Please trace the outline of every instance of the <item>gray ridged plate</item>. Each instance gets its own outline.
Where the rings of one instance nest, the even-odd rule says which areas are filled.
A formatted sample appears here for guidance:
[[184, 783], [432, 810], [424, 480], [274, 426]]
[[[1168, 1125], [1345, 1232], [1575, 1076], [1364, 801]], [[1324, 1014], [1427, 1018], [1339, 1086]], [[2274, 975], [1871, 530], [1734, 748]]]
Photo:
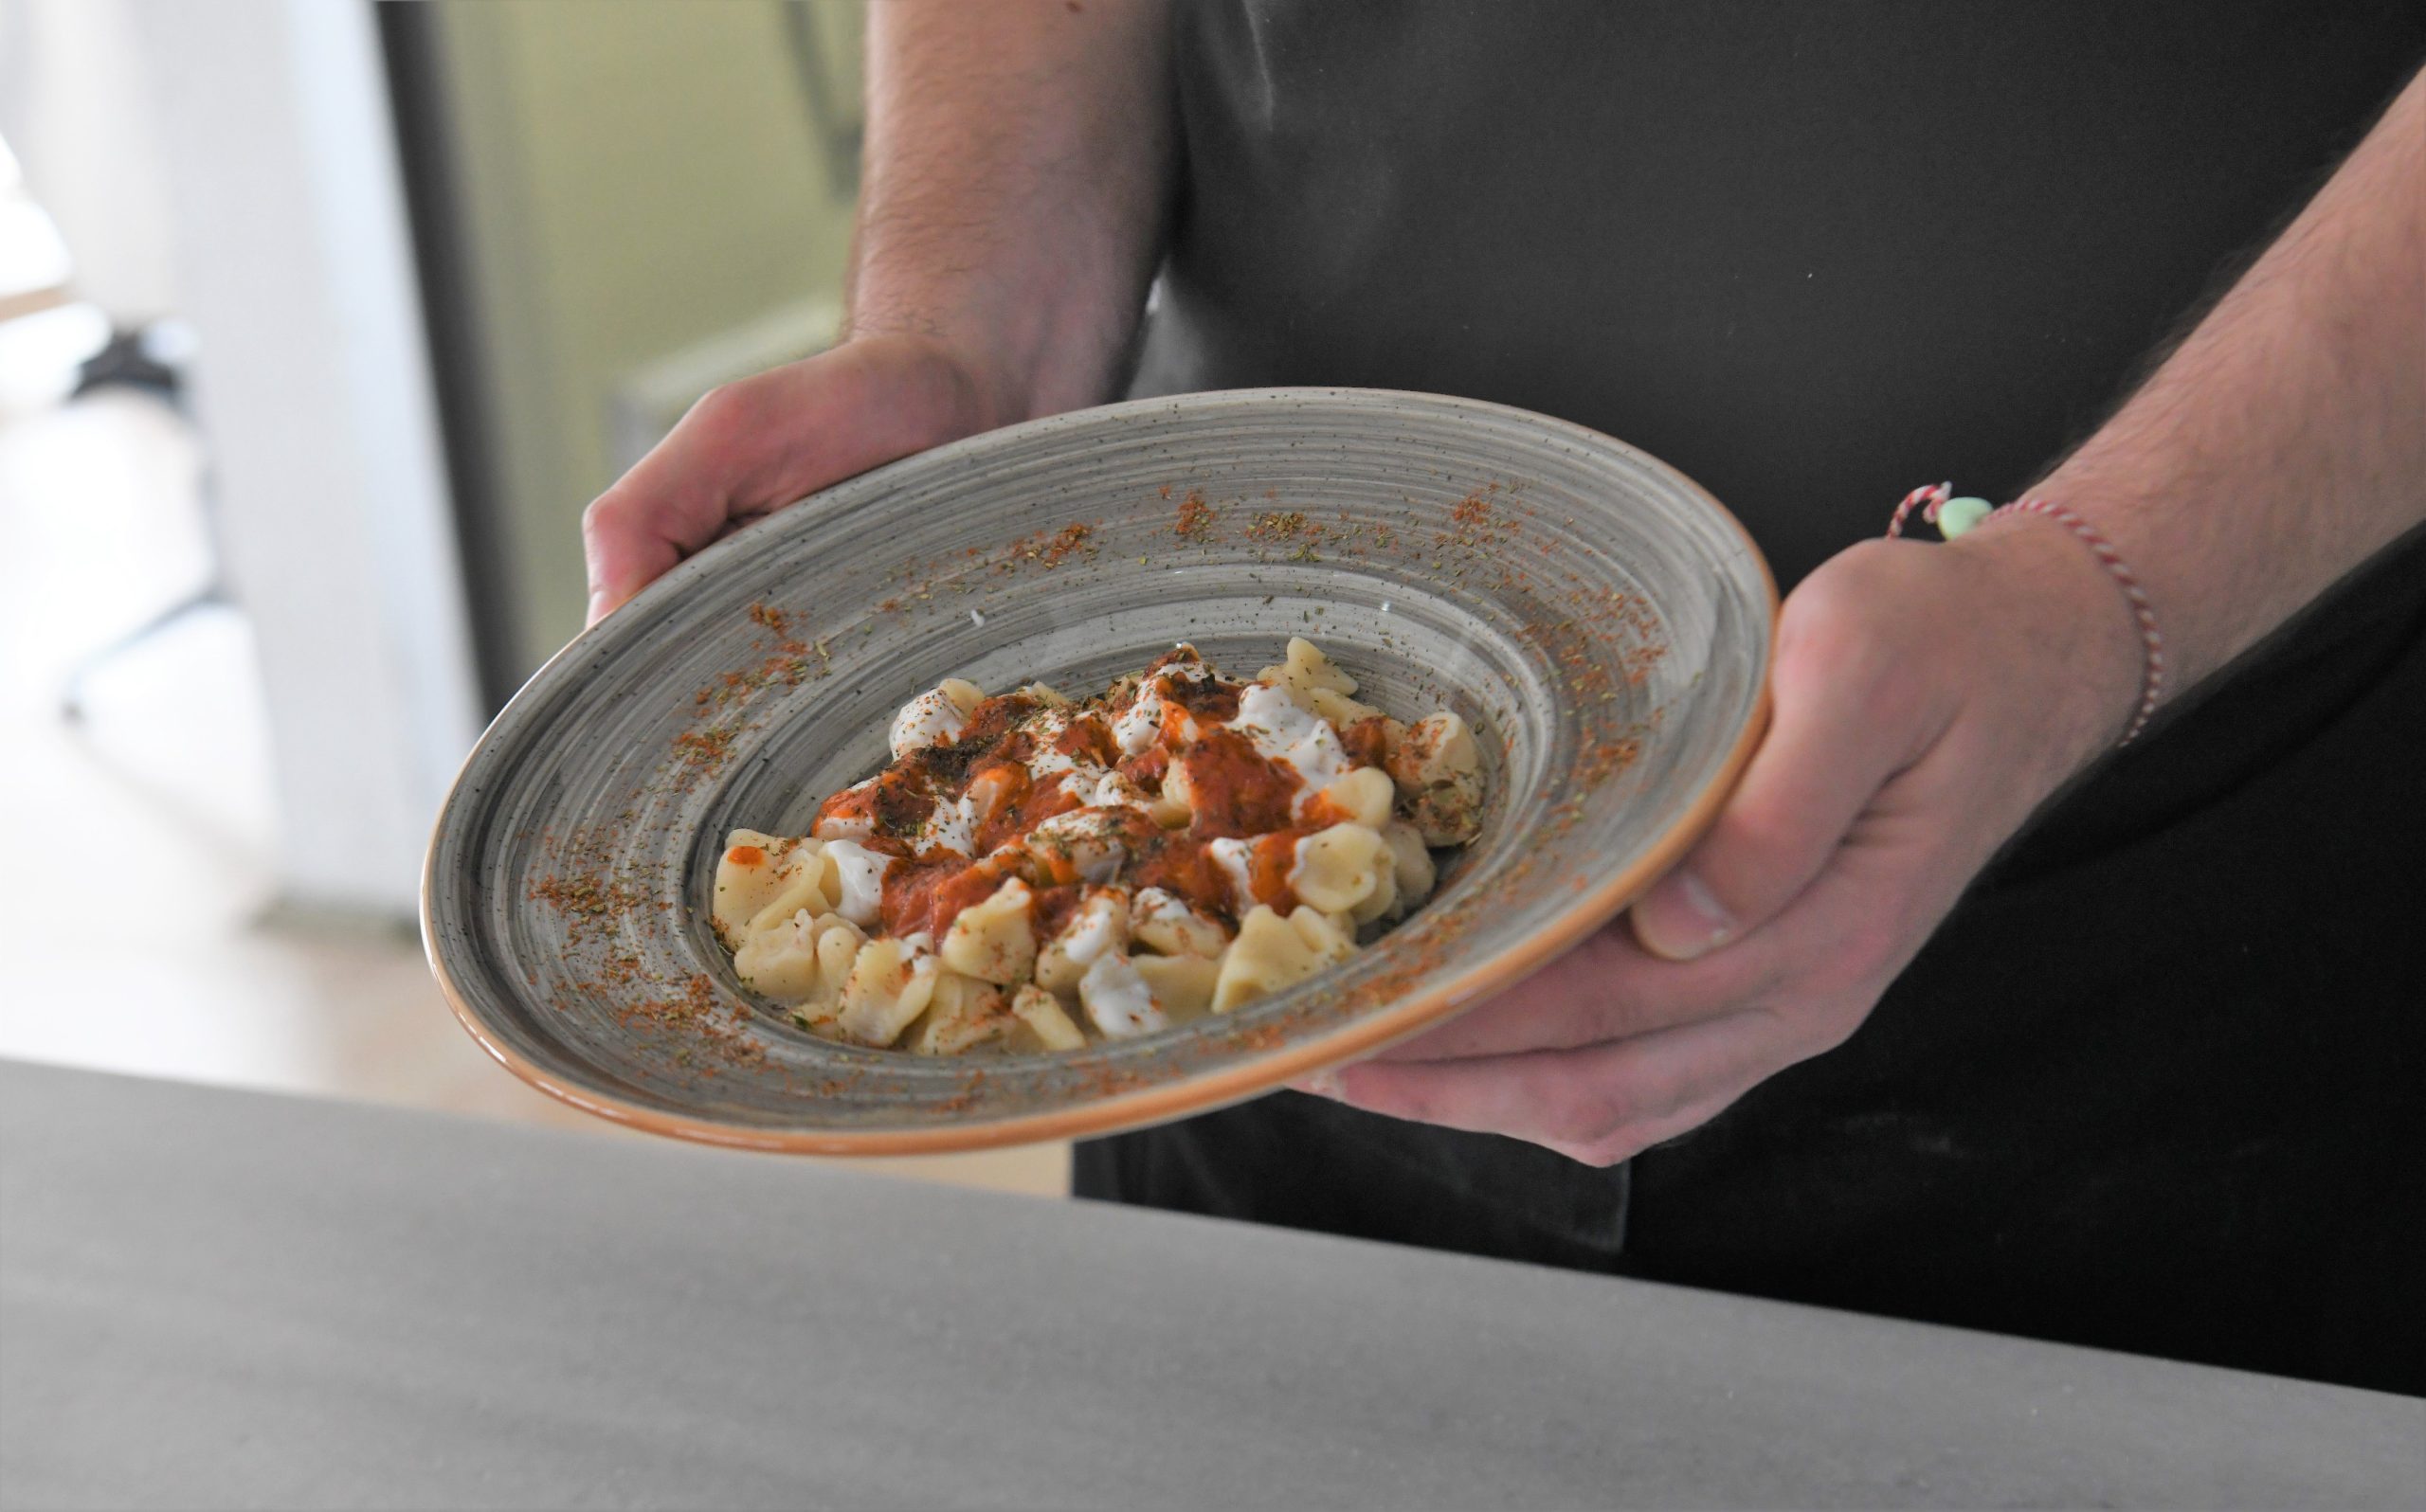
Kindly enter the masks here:
[[[1775, 594], [1764, 563], [1732, 517], [1675, 471], [1604, 436], [1519, 410], [1422, 394], [1285, 388], [1135, 402], [1034, 422], [925, 453], [829, 490], [692, 558], [550, 661], [484, 734], [442, 810], [425, 877], [424, 924], [430, 958], [460, 1018], [500, 1061], [543, 1089], [600, 1114], [685, 1138], [820, 1152], [896, 1153], [1103, 1132], [1220, 1106], [1380, 1046], [1521, 978], [1622, 909], [1705, 827], [1760, 734]], [[1359, 678], [1361, 697], [1407, 717], [1453, 707], [1484, 734], [1492, 788], [1483, 837], [1447, 867], [1436, 900], [1358, 958], [1284, 995], [1161, 1035], [1061, 1055], [937, 1060], [832, 1044], [798, 1031], [742, 989], [705, 925], [715, 858], [730, 827], [801, 834], [822, 796], [877, 768], [896, 706], [951, 674], [996, 692], [1033, 679], [1087, 692], [1184, 639], [1240, 676], [1275, 660], [1291, 634], [1312, 637]]]

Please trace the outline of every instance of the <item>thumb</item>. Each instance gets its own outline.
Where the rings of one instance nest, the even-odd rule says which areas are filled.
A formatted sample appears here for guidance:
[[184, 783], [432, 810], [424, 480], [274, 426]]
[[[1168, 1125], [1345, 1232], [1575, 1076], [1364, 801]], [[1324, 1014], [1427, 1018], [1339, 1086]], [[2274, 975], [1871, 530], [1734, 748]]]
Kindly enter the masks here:
[[1817, 876], [1881, 786], [1926, 747], [1923, 691], [1862, 623], [1862, 609], [1795, 614], [1790, 602], [1787, 622], [1782, 622], [1771, 729], [1710, 831], [1678, 866], [1632, 907], [1631, 920], [1637, 938], [1652, 954], [1690, 961], [1740, 938], [1778, 914]]

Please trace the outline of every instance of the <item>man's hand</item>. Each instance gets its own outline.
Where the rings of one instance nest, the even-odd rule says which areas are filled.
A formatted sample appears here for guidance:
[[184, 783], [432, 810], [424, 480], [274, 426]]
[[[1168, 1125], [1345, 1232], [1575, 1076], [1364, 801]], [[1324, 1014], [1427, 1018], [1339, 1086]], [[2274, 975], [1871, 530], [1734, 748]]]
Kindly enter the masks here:
[[702, 398], [659, 445], [587, 509], [582, 524], [589, 586], [588, 621], [594, 623], [677, 563], [730, 532], [861, 471], [998, 424], [999, 401], [976, 373], [932, 339], [906, 334], [860, 337], [825, 353], [720, 387]]
[[1872, 542], [1839, 554], [1791, 595], [1779, 626], [1772, 729], [1710, 834], [1632, 912], [1517, 988], [1443, 1026], [1315, 1086], [1368, 1111], [1524, 1138], [1589, 1163], [1610, 1164], [1702, 1124], [1762, 1080], [1850, 1036], [1994, 851], [2082, 764], [2119, 737], [2135, 702], [2141, 668], [2138, 638], [2124, 602], [2093, 557], [2057, 525], [2029, 516], [1987, 528], [1957, 546]]
[[[1849, 1037], [1996, 849], [2074, 771], [2121, 735], [2135, 704], [2143, 654], [2121, 594], [2079, 541], [2042, 516], [1984, 525], [1951, 546], [1870, 542], [1835, 557], [1790, 596], [1779, 626], [1772, 729], [1711, 833], [1633, 911], [1631, 935], [1614, 927], [1509, 994], [1319, 1087], [1373, 1111], [1525, 1138], [1583, 1160], [1608, 1164], [1701, 1124], [1763, 1079]], [[2035, 491], [2080, 510], [2116, 546], [2154, 600], [2164, 634], [2169, 688], [2178, 697], [2426, 516], [2426, 432], [2416, 421], [2426, 408], [2426, 74], [2419, 75], [2293, 224], [2117, 415]]]
[[890, 460], [986, 429], [1114, 398], [1162, 246], [1173, 173], [1175, 112], [1168, 84], [1170, 8], [1164, 0], [892, 0], [870, 10], [866, 151], [848, 289], [850, 338], [833, 351], [720, 388], [701, 401], [661, 445], [590, 506], [583, 523], [593, 623], [691, 552], [819, 489]]

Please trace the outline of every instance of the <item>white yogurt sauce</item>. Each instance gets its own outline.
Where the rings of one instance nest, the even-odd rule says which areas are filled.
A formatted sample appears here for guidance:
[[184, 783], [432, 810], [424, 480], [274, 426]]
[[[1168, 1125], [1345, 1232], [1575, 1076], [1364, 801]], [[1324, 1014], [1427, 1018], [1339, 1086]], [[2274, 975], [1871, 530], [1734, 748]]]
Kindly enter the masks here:
[[1110, 953], [1118, 942], [1118, 930], [1114, 909], [1117, 899], [1112, 894], [1096, 894], [1084, 899], [1058, 939], [1060, 948], [1074, 963], [1090, 965]]
[[1079, 982], [1079, 997], [1089, 1017], [1108, 1038], [1132, 1037], [1168, 1027], [1168, 1017], [1154, 1003], [1149, 984], [1127, 956], [1107, 952], [1094, 961]]
[[1241, 917], [1255, 906], [1251, 881], [1251, 841], [1242, 838], [1218, 837], [1207, 842], [1207, 851], [1229, 881], [1233, 895], [1235, 912]]
[[1073, 714], [1065, 709], [1055, 708], [1040, 711], [1022, 721], [1020, 729], [1029, 735], [1037, 750], [1025, 763], [1033, 780], [1040, 780], [1072, 769], [1078, 765], [1070, 755], [1054, 748], [1056, 742], [1071, 726]]
[[1182, 927], [1201, 918], [1189, 905], [1173, 893], [1161, 887], [1148, 887], [1137, 891], [1132, 901], [1132, 928], [1166, 918]]
[[1258, 683], [1250, 685], [1241, 695], [1239, 711], [1228, 727], [1247, 735], [1260, 756], [1289, 765], [1304, 783], [1293, 801], [1293, 812], [1301, 813], [1313, 798], [1353, 769], [1344, 745], [1329, 722], [1300, 707], [1280, 688]]
[[868, 850], [853, 839], [842, 839], [829, 842], [825, 853], [836, 860], [842, 893], [836, 911], [853, 924], [865, 927], [876, 924], [879, 918], [883, 879], [894, 857]]
[[1113, 725], [1113, 740], [1125, 756], [1136, 756], [1149, 748], [1160, 735], [1165, 705], [1156, 682], [1149, 681], [1140, 691], [1130, 706], [1115, 718]]
[[924, 847], [940, 847], [964, 856], [973, 855], [978, 818], [972, 799], [966, 793], [949, 803], [937, 803], [932, 810], [922, 837]]
[[904, 705], [898, 712], [890, 731], [890, 749], [896, 762], [914, 750], [929, 747], [946, 739], [956, 737], [966, 728], [966, 719], [960, 709], [940, 687], [922, 694]]

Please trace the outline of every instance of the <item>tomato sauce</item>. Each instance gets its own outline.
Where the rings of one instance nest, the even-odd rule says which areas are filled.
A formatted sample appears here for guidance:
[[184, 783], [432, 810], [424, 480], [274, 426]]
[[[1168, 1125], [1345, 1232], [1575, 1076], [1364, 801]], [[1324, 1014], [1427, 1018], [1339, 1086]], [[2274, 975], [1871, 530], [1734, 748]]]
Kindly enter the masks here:
[[883, 772], [874, 784], [872, 808], [875, 826], [879, 834], [906, 838], [914, 837], [925, 827], [936, 805], [935, 796], [924, 779], [926, 774], [907, 763]]
[[1263, 758], [1247, 736], [1233, 729], [1215, 729], [1191, 744], [1176, 758], [1186, 773], [1188, 796], [1194, 812], [1189, 833], [1199, 838], [1245, 837], [1288, 828], [1294, 823], [1293, 802], [1303, 780], [1288, 766]]
[[1151, 682], [1156, 675], [1175, 666], [1204, 664], [1203, 657], [1192, 645], [1182, 643], [1159, 655], [1145, 668], [1140, 682]]
[[1132, 855], [1129, 879], [1139, 889], [1158, 887], [1187, 902], [1199, 910], [1224, 919], [1233, 915], [1233, 903], [1227, 875], [1213, 859], [1206, 844], [1181, 832], [1156, 837]]
[[939, 852], [887, 870], [878, 917], [885, 931], [897, 937], [924, 930], [939, 945], [961, 910], [987, 899], [1017, 869], [1008, 858], [987, 858], [972, 864], [950, 852]]
[[1073, 720], [1054, 740], [1052, 748], [1075, 760], [1099, 766], [1111, 766], [1120, 756], [1106, 723], [1098, 716], [1088, 714]]
[[928, 929], [937, 891], [943, 883], [969, 866], [964, 858], [946, 855], [928, 861], [907, 860], [889, 867], [883, 878], [878, 921], [884, 932], [897, 936]]
[[1083, 899], [1086, 889], [1082, 885], [1067, 884], [1032, 888], [1030, 909], [1031, 927], [1040, 945], [1054, 938], [1066, 927]]
[[1210, 678], [1196, 680], [1175, 677], [1160, 678], [1160, 692], [1166, 705], [1183, 710], [1202, 725], [1223, 725], [1237, 716], [1242, 690], [1240, 685], [1222, 682]]
[[[1158, 658], [1139, 680], [1165, 703], [1163, 740], [1123, 760], [1101, 707], [1076, 712], [1048, 737], [1050, 749], [1086, 767], [1111, 767], [1148, 794], [1160, 793], [1175, 764], [1185, 770], [1193, 813], [1185, 831], [1166, 833], [1141, 809], [1107, 808], [1103, 822], [1067, 847], [1019, 844], [1047, 820], [1081, 808], [1095, 784], [1073, 772], [1037, 778], [1029, 765], [1048, 742], [1022, 726], [1047, 707], [1030, 694], [1013, 693], [984, 699], [957, 736], [908, 754], [870, 783], [829, 798], [817, 818], [862, 821], [872, 832], [861, 844], [896, 858], [885, 876], [879, 910], [881, 928], [896, 937], [923, 931], [939, 944], [962, 910], [991, 896], [1007, 876], [1022, 876], [1032, 888], [1031, 922], [1041, 942], [1063, 928], [1089, 891], [1077, 873], [1110, 842], [1127, 853], [1118, 881], [1132, 889], [1162, 888], [1204, 914], [1234, 924], [1242, 909], [1231, 873], [1215, 860], [1209, 841], [1246, 838], [1248, 900], [1287, 913], [1299, 903], [1289, 884], [1299, 839], [1351, 816], [1327, 795], [1315, 795], [1301, 817], [1293, 808], [1305, 783], [1290, 765], [1263, 757], [1248, 735], [1231, 729], [1245, 685], [1169, 675], [1171, 667], [1202, 663], [1192, 650], [1182, 647]], [[977, 860], [917, 845], [939, 806], [956, 801], [981, 783], [992, 789], [992, 807], [972, 837]], [[1353, 764], [1381, 766], [1386, 751], [1385, 720], [1375, 715], [1339, 732]]]
[[1040, 701], [1031, 694], [1016, 692], [982, 699], [970, 713], [963, 729], [952, 743], [965, 746], [1002, 739], [1041, 709]]
[[1385, 765], [1386, 754], [1386, 719], [1379, 714], [1353, 723], [1339, 731], [1343, 746], [1353, 765], [1380, 767]]
[[1296, 860], [1296, 843], [1312, 831], [1285, 830], [1259, 837], [1250, 844], [1248, 873], [1251, 897], [1258, 903], [1268, 905], [1285, 915], [1298, 905], [1288, 879]]
[[822, 803], [812, 823], [812, 828], [823, 826], [830, 820], [864, 824], [873, 828], [875, 821], [875, 785], [872, 782], [835, 793]]
[[1356, 816], [1326, 792], [1320, 792], [1309, 799], [1301, 817], [1305, 823], [1316, 829], [1352, 820]]
[[1120, 774], [1149, 792], [1158, 793], [1167, 775], [1171, 758], [1168, 747], [1158, 744], [1148, 747], [1144, 752], [1121, 762], [1114, 769]]
[[1082, 806], [1081, 795], [1072, 790], [1068, 773], [1025, 786], [1014, 800], [1002, 803], [978, 830], [974, 845], [982, 855], [1021, 838], [1041, 821]]

